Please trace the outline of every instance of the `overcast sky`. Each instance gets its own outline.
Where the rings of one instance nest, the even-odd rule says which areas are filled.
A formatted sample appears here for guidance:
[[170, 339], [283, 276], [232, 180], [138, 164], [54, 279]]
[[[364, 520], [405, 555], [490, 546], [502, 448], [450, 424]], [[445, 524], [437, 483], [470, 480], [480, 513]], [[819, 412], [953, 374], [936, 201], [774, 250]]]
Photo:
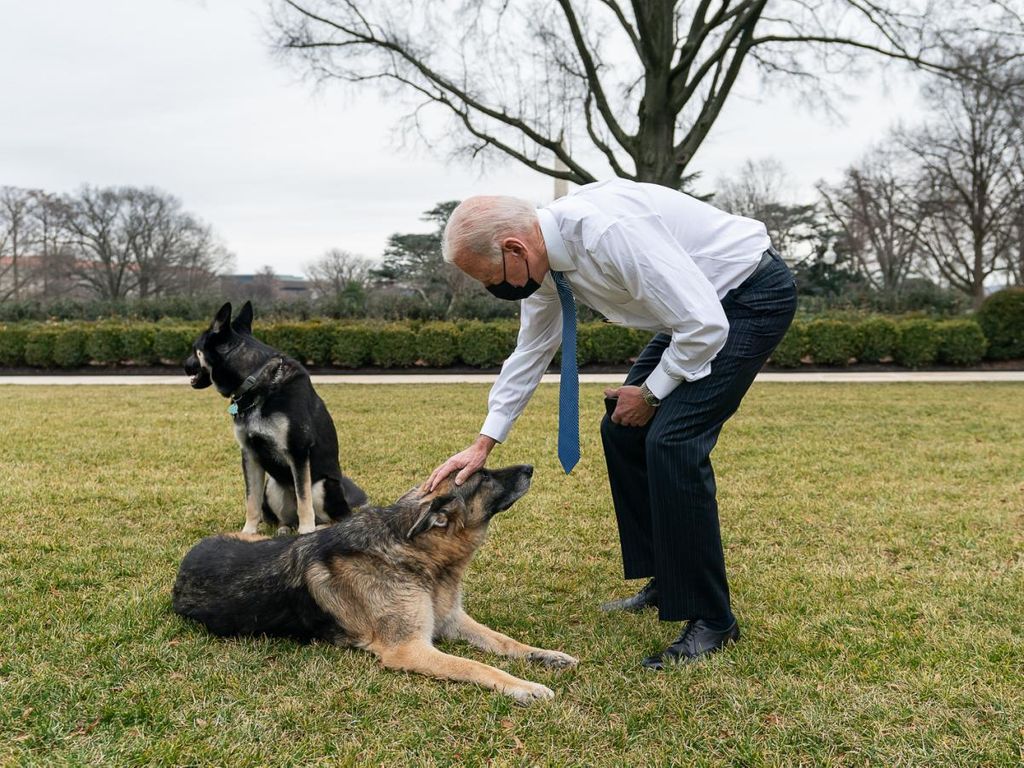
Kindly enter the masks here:
[[[401, 110], [368, 94], [354, 94], [331, 88], [315, 90], [270, 55], [265, 33], [266, 13], [262, 0], [0, 0], [0, 183], [66, 193], [83, 184], [157, 186], [181, 198], [186, 208], [210, 223], [236, 257], [237, 271], [250, 272], [269, 264], [279, 273], [301, 273], [303, 264], [332, 246], [379, 258], [389, 233], [424, 230], [419, 214], [437, 202], [487, 192], [516, 194], [542, 205], [552, 197], [552, 180], [509, 163], [480, 169], [447, 163], [424, 148], [398, 149], [391, 131]], [[701, 170], [707, 190], [723, 174], [733, 174], [746, 158], [776, 157], [788, 171], [795, 196], [809, 198], [816, 179], [834, 179], [897, 119], [914, 117], [916, 88], [905, 79], [889, 92], [878, 78], [866, 80], [857, 100], [844, 106], [845, 122], [839, 125], [776, 94], [757, 98], [752, 87], [733, 97], [689, 170]]]

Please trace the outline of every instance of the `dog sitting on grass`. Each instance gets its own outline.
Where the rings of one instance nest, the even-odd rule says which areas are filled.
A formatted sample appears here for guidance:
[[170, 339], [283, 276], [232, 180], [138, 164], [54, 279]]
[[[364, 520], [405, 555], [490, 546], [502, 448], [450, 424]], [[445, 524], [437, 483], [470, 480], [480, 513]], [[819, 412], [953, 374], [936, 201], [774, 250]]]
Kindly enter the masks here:
[[324, 403], [314, 389], [309, 375], [302, 364], [252, 337], [253, 307], [247, 301], [233, 322], [231, 303], [224, 303], [207, 329], [197, 338], [184, 366], [192, 387], [199, 390], [212, 385], [231, 402], [228, 409], [241, 450], [246, 493], [246, 518], [243, 533], [256, 533], [261, 518], [284, 534], [297, 525], [299, 533], [312, 532], [318, 524], [326, 525], [367, 504], [367, 495], [340, 470], [337, 431]]
[[508, 508], [529, 490], [533, 467], [515, 466], [493, 471], [480, 470], [459, 487], [449, 477], [430, 493], [422, 486], [405, 494], [391, 507], [367, 510], [309, 535], [275, 539], [241, 533], [215, 536], [202, 540], [184, 557], [173, 591], [173, 608], [178, 614], [196, 620], [218, 635], [278, 635], [305, 641], [321, 640], [374, 652], [386, 667], [479, 684], [504, 693], [523, 705], [555, 696], [548, 687], [516, 677], [486, 664], [441, 652], [432, 643], [437, 638], [461, 639], [488, 652], [527, 659], [552, 667], [573, 667], [578, 661], [565, 653], [528, 646], [474, 621], [462, 608], [462, 578], [471, 558], [484, 540], [491, 517]]

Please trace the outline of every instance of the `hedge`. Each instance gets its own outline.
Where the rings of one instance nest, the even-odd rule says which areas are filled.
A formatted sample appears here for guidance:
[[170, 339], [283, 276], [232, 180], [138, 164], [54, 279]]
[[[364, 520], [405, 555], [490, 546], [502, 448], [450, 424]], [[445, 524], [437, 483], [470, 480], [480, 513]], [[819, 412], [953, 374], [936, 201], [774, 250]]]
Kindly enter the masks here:
[[939, 330], [937, 322], [927, 319], [911, 319], [899, 323], [899, 337], [894, 352], [894, 357], [897, 363], [905, 367], [916, 368], [931, 364], [935, 361], [939, 347]]
[[459, 347], [461, 332], [459, 328], [443, 322], [431, 322], [423, 325], [417, 333], [416, 346], [418, 353], [418, 358], [417, 362], [430, 367], [446, 367], [451, 365], [459, 359]]
[[30, 331], [26, 338], [24, 350], [24, 358], [26, 365], [44, 368], [54, 366], [53, 350], [59, 333], [54, 327], [42, 327]]
[[24, 353], [29, 330], [27, 326], [17, 325], [0, 325], [0, 365], [8, 367], [18, 367], [25, 364]]
[[459, 341], [459, 356], [465, 364], [477, 367], [492, 367], [502, 363], [515, 346], [518, 328], [514, 323], [470, 321], [461, 326]]
[[998, 360], [1024, 358], [1024, 288], [1005, 289], [991, 295], [984, 301], [977, 314], [977, 320], [988, 341], [988, 358]]
[[348, 325], [340, 327], [332, 348], [333, 363], [344, 368], [356, 368], [366, 365], [370, 359], [374, 342], [375, 334], [371, 328], [359, 325]]
[[812, 321], [806, 324], [807, 351], [816, 364], [828, 366], [846, 366], [858, 353], [858, 338], [854, 325], [838, 320], [821, 319]]
[[[388, 323], [320, 320], [257, 324], [255, 337], [308, 364], [323, 367], [356, 368], [371, 365], [386, 368], [466, 366], [485, 368], [500, 366], [514, 347], [519, 329], [515, 321], [407, 322]], [[950, 365], [973, 365], [994, 352], [979, 320], [969, 318], [939, 321], [924, 318], [896, 319], [880, 316], [796, 320], [769, 360], [774, 366], [794, 368], [806, 363], [824, 366], [843, 366], [852, 361], [873, 363], [890, 361], [913, 368], [939, 363]], [[179, 368], [204, 325], [172, 322], [73, 322], [0, 324], [0, 367], [76, 368], [85, 365], [164, 365]], [[650, 340], [652, 333], [606, 323], [582, 323], [578, 330], [578, 358], [580, 363], [627, 367]], [[997, 323], [1001, 355], [1014, 348], [1013, 324]], [[997, 302], [995, 311], [988, 305], [988, 321], [1014, 316]]]
[[72, 327], [56, 334], [52, 350], [52, 360], [55, 365], [62, 368], [72, 368], [81, 367], [90, 361], [90, 355], [88, 349], [89, 333], [80, 327]]
[[787, 368], [794, 368], [799, 366], [808, 353], [808, 340], [806, 328], [806, 324], [796, 319], [791, 325], [785, 336], [770, 356], [770, 362], [780, 367]]
[[857, 357], [860, 362], [875, 363], [891, 360], [895, 349], [899, 341], [899, 328], [895, 320], [885, 317], [871, 317], [857, 324], [859, 353]]
[[374, 365], [384, 368], [401, 367], [408, 367], [414, 365], [418, 358], [417, 333], [406, 324], [395, 323], [386, 325], [379, 328], [374, 335], [371, 351], [371, 360]]
[[938, 347], [938, 362], [956, 366], [971, 365], [978, 363], [984, 356], [988, 342], [979, 324], [972, 320], [949, 320], [938, 323], [937, 329], [939, 342]]
[[122, 337], [124, 326], [97, 323], [91, 327], [86, 344], [86, 349], [91, 361], [101, 365], [111, 365], [119, 363], [125, 355]]

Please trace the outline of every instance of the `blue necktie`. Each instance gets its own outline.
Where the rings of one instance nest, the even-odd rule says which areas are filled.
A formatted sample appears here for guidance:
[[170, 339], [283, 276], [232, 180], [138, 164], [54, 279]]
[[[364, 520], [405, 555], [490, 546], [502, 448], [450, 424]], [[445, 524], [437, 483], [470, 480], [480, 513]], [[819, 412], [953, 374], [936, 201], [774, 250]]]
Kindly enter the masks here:
[[580, 459], [579, 424], [579, 384], [576, 351], [576, 334], [577, 318], [576, 307], [572, 290], [563, 274], [552, 270], [552, 274], [562, 307], [562, 327], [561, 368], [559, 400], [558, 453], [559, 460], [566, 474], [570, 473]]

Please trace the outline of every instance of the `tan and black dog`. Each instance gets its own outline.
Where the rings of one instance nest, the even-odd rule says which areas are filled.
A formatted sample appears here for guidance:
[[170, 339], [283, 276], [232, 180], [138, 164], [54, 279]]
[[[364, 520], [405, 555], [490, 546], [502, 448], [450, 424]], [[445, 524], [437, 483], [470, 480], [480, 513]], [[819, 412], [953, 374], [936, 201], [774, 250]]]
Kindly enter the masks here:
[[213, 385], [224, 397], [229, 397], [235, 435], [241, 449], [246, 492], [246, 519], [242, 532], [255, 533], [261, 518], [283, 533], [296, 526], [301, 534], [344, 517], [367, 503], [366, 494], [340, 470], [337, 432], [327, 408], [314, 389], [308, 372], [298, 361], [255, 339], [252, 334], [253, 308], [249, 301], [232, 321], [230, 303], [223, 304], [208, 328], [197, 338], [184, 366], [192, 387], [199, 390]]
[[173, 591], [174, 611], [200, 622], [217, 635], [280, 635], [305, 641], [321, 639], [374, 652], [386, 667], [476, 683], [497, 690], [524, 704], [553, 697], [553, 692], [543, 685], [517, 678], [486, 664], [441, 652], [432, 643], [436, 638], [461, 639], [488, 652], [529, 659], [551, 667], [571, 667], [578, 661], [565, 653], [528, 646], [474, 621], [462, 608], [462, 579], [467, 565], [484, 540], [490, 518], [509, 507], [528, 491], [533, 470], [531, 466], [515, 466], [497, 470], [481, 470], [458, 487], [450, 477], [429, 493], [422, 486], [409, 492], [388, 508], [372, 508], [344, 518], [333, 526], [294, 538], [269, 538], [241, 533], [216, 536], [202, 540], [184, 557]]

